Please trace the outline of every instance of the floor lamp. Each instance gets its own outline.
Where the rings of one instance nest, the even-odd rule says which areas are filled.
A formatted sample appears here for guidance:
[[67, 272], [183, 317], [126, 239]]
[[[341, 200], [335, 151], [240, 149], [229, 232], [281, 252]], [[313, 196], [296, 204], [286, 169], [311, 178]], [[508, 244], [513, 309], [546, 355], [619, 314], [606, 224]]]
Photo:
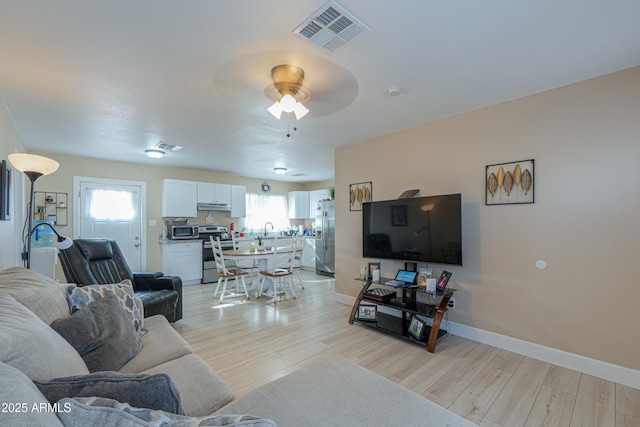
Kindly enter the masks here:
[[[31, 180], [30, 197], [30, 201], [28, 207], [28, 224], [26, 237], [27, 241], [26, 246], [26, 251], [22, 253], [22, 258], [26, 263], [26, 267], [30, 269], [31, 240], [34, 205], [34, 185], [36, 180], [44, 175], [48, 175], [56, 171], [59, 166], [58, 162], [49, 158], [32, 154], [21, 153], [8, 154], [8, 158], [13, 167], [27, 176]], [[51, 226], [58, 238], [59, 242], [66, 240]]]

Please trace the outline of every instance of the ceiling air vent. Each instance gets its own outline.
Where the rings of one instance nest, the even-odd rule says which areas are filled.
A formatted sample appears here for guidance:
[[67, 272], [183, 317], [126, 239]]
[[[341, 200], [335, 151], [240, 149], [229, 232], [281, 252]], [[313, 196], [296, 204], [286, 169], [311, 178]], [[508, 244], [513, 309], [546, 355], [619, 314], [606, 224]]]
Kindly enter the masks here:
[[371, 31], [369, 27], [360, 20], [348, 12], [340, 5], [334, 1], [330, 1], [312, 14], [302, 23], [291, 32], [305, 38], [327, 51], [332, 52], [350, 41], [358, 35], [366, 30]]
[[159, 142], [154, 148], [162, 150], [174, 151], [178, 151], [182, 149], [183, 148], [182, 146], [174, 145], [162, 142]]

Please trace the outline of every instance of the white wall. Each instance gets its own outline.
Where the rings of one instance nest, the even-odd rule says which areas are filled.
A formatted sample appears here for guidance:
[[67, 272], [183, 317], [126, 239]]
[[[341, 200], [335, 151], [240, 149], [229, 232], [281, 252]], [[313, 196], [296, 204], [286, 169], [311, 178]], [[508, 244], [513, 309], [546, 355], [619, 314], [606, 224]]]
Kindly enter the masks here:
[[[451, 267], [456, 294], [456, 309], [450, 313], [451, 321], [636, 370], [640, 369], [640, 342], [635, 328], [640, 322], [640, 287], [637, 283], [637, 266], [640, 253], [640, 166], [640, 71], [638, 67], [421, 126], [336, 150], [335, 156], [336, 210], [336, 293], [355, 296], [362, 286], [353, 280], [363, 262], [361, 243], [361, 213], [349, 211], [348, 184], [373, 181], [373, 200], [395, 199], [406, 189], [419, 188], [422, 195], [463, 193], [463, 267]], [[535, 158], [535, 205], [484, 206], [485, 165]], [[393, 262], [382, 263], [384, 276], [392, 276]], [[534, 263], [540, 258], [549, 262], [546, 270], [537, 270]], [[443, 266], [431, 265], [438, 274]]]

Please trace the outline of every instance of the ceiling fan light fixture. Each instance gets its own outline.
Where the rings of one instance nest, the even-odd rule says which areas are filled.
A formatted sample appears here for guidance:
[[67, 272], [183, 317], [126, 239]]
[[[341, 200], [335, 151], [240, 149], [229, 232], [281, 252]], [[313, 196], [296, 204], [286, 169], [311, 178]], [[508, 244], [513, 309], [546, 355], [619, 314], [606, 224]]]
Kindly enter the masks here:
[[274, 172], [279, 175], [282, 175], [286, 173], [287, 169], [283, 167], [276, 167], [275, 169], [274, 167]]
[[282, 115], [283, 109], [281, 104], [280, 101], [276, 101], [272, 106], [267, 109], [276, 119], [280, 119], [281, 115]]
[[279, 102], [282, 107], [283, 111], [289, 113], [293, 112], [295, 107], [296, 107], [297, 102], [294, 98], [294, 97], [289, 94], [287, 94], [283, 96]]
[[157, 159], [163, 157], [165, 154], [165, 152], [160, 150], [154, 149], [146, 149], [145, 152], [147, 156], [153, 159]]
[[283, 112], [295, 114], [296, 119], [300, 119], [306, 115], [309, 111], [301, 102], [309, 99], [310, 95], [310, 91], [302, 85], [304, 78], [304, 71], [299, 67], [292, 65], [280, 65], [273, 68], [271, 72], [273, 82], [273, 86], [266, 89], [264, 93], [276, 102], [267, 109], [275, 118], [280, 119]]
[[296, 102], [293, 111], [295, 115], [297, 120], [298, 120], [304, 117], [309, 111], [302, 103], [298, 102]]

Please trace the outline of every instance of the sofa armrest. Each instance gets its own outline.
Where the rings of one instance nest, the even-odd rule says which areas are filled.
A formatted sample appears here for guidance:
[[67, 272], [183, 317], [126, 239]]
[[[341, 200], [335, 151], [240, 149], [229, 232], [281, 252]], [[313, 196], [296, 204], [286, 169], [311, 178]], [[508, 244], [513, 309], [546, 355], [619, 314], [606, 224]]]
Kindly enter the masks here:
[[144, 279], [152, 278], [156, 278], [163, 277], [164, 274], [161, 272], [133, 272], [134, 279], [135, 278], [146, 278]]
[[179, 276], [158, 276], [139, 275], [135, 272], [133, 284], [135, 291], [163, 290], [164, 289], [175, 290], [182, 294], [182, 282]]

